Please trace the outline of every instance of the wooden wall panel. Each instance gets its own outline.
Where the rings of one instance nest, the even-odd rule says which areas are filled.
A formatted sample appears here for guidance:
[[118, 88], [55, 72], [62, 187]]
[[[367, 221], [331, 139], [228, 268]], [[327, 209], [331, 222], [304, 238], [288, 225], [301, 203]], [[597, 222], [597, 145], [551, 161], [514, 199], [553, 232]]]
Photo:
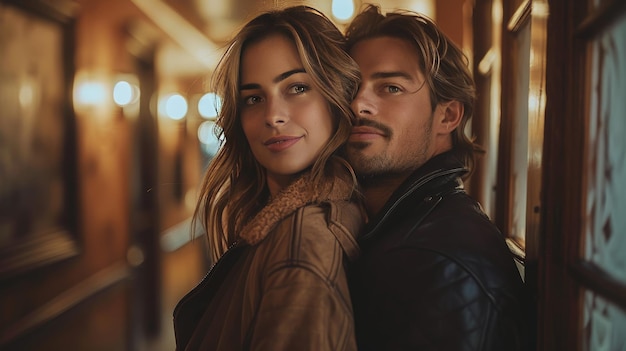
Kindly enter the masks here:
[[[15, 350], [124, 350], [127, 346], [131, 329], [128, 313], [129, 292], [132, 287], [132, 272], [125, 261], [129, 242], [129, 141], [130, 129], [119, 108], [110, 104], [94, 108], [76, 109], [77, 138], [75, 151], [78, 165], [78, 195], [79, 203], [77, 236], [79, 244], [79, 253], [75, 257], [0, 282], [0, 349]], [[126, 54], [122, 38], [124, 14], [132, 14], [134, 9], [121, 1], [85, 1], [74, 12], [76, 29], [75, 46], [75, 72], [86, 72], [96, 77], [111, 77], [114, 73], [131, 66], [130, 55]]]

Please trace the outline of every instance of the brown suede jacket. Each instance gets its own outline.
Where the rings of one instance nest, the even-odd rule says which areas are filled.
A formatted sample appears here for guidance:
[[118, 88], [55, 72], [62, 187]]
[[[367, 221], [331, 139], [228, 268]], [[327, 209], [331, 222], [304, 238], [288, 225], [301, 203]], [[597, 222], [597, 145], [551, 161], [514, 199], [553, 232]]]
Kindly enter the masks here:
[[356, 350], [352, 306], [348, 289], [345, 267], [347, 259], [354, 260], [359, 254], [356, 238], [363, 224], [362, 211], [358, 205], [349, 201], [351, 190], [344, 182], [334, 182], [329, 196], [319, 199], [319, 195], [310, 190], [309, 183], [305, 177], [299, 179], [279, 194], [251, 220], [241, 234], [241, 240], [224, 254], [200, 284], [180, 300], [174, 312], [174, 322], [177, 350]]

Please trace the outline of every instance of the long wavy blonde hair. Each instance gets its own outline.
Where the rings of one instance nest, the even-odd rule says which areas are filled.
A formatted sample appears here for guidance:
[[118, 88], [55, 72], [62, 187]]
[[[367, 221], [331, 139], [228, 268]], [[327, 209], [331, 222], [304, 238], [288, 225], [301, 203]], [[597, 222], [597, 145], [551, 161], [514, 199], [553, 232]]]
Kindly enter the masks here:
[[215, 71], [212, 82], [214, 91], [222, 98], [221, 109], [216, 121], [221, 147], [210, 163], [200, 189], [200, 193], [194, 216], [194, 223], [200, 221], [206, 229], [211, 259], [215, 261], [236, 241], [242, 228], [267, 202], [269, 198], [265, 170], [255, 159], [242, 129], [240, 118], [240, 71], [242, 54], [250, 44], [277, 33], [283, 35], [295, 44], [304, 69], [312, 78], [313, 84], [321, 92], [328, 104], [334, 121], [335, 132], [321, 151], [319, 157], [310, 169], [311, 185], [316, 188], [333, 177], [341, 177], [357, 188], [353, 171], [343, 157], [343, 146], [349, 137], [354, 118], [350, 105], [360, 81], [358, 67], [346, 52], [344, 36], [329, 19], [319, 11], [307, 6], [295, 6], [284, 9], [266, 12], [253, 19], [244, 26], [229, 44]]

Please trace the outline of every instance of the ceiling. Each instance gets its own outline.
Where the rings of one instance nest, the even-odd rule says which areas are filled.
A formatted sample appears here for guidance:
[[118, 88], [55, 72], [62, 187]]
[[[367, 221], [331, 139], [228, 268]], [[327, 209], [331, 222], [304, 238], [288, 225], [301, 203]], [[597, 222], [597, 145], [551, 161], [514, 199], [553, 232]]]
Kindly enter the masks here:
[[[210, 38], [218, 42], [227, 41], [240, 25], [262, 11], [283, 7], [304, 4], [314, 7], [328, 15], [332, 19], [336, 20], [332, 15], [332, 0], [311, 0], [307, 1], [299, 0], [233, 0], [229, 1], [221, 0], [164, 0], [173, 7], [185, 4], [186, 10], [191, 10], [185, 16], [197, 23]], [[428, 10], [433, 1], [429, 0], [384, 0], [375, 2], [385, 9], [402, 8], [423, 11]], [[340, 3], [351, 2], [357, 10], [364, 1], [358, 0], [334, 0]]]
[[[283, 7], [304, 4], [317, 8], [334, 20], [339, 27], [345, 25], [331, 15], [332, 0], [311, 0], [307, 1], [299, 0], [131, 0], [151, 21], [155, 25], [172, 40], [159, 46], [157, 63], [165, 74], [178, 75], [195, 75], [209, 72], [214, 68], [222, 53], [221, 49], [237, 30], [243, 24], [261, 11]], [[380, 5], [384, 12], [395, 9], [407, 9], [422, 12], [435, 19], [434, 6], [435, 0], [379, 0], [374, 2]], [[370, 1], [352, 0], [356, 10]]]

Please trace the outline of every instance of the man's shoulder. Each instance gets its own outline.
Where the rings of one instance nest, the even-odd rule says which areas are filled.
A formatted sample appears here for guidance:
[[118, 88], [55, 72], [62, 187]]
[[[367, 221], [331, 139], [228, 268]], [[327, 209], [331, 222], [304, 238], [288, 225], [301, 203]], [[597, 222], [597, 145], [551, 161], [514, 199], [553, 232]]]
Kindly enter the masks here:
[[498, 228], [483, 211], [480, 204], [463, 191], [458, 191], [434, 200], [429, 197], [420, 200], [424, 203], [436, 201], [436, 203], [429, 206], [422, 206], [418, 203], [411, 205], [395, 218], [394, 222], [388, 224], [387, 227], [393, 227], [397, 222], [411, 224], [399, 229], [406, 231], [403, 235], [405, 239], [428, 239], [435, 243], [440, 242], [460, 241], [469, 244], [473, 242], [485, 242], [480, 237], [486, 236], [487, 240], [503, 240], [502, 234]]
[[383, 236], [393, 237], [393, 244], [389, 245], [390, 251], [403, 250], [417, 250], [430, 253], [424, 257], [432, 257], [442, 262], [447, 261], [473, 271], [491, 269], [498, 271], [503, 269], [503, 265], [508, 268], [514, 267], [513, 257], [506, 244], [504, 236], [497, 227], [485, 214], [481, 209], [478, 203], [462, 192], [446, 197], [425, 216], [419, 223], [415, 220], [420, 214], [418, 208], [414, 211], [407, 211], [402, 218], [389, 224], [386, 229], [380, 230]]

